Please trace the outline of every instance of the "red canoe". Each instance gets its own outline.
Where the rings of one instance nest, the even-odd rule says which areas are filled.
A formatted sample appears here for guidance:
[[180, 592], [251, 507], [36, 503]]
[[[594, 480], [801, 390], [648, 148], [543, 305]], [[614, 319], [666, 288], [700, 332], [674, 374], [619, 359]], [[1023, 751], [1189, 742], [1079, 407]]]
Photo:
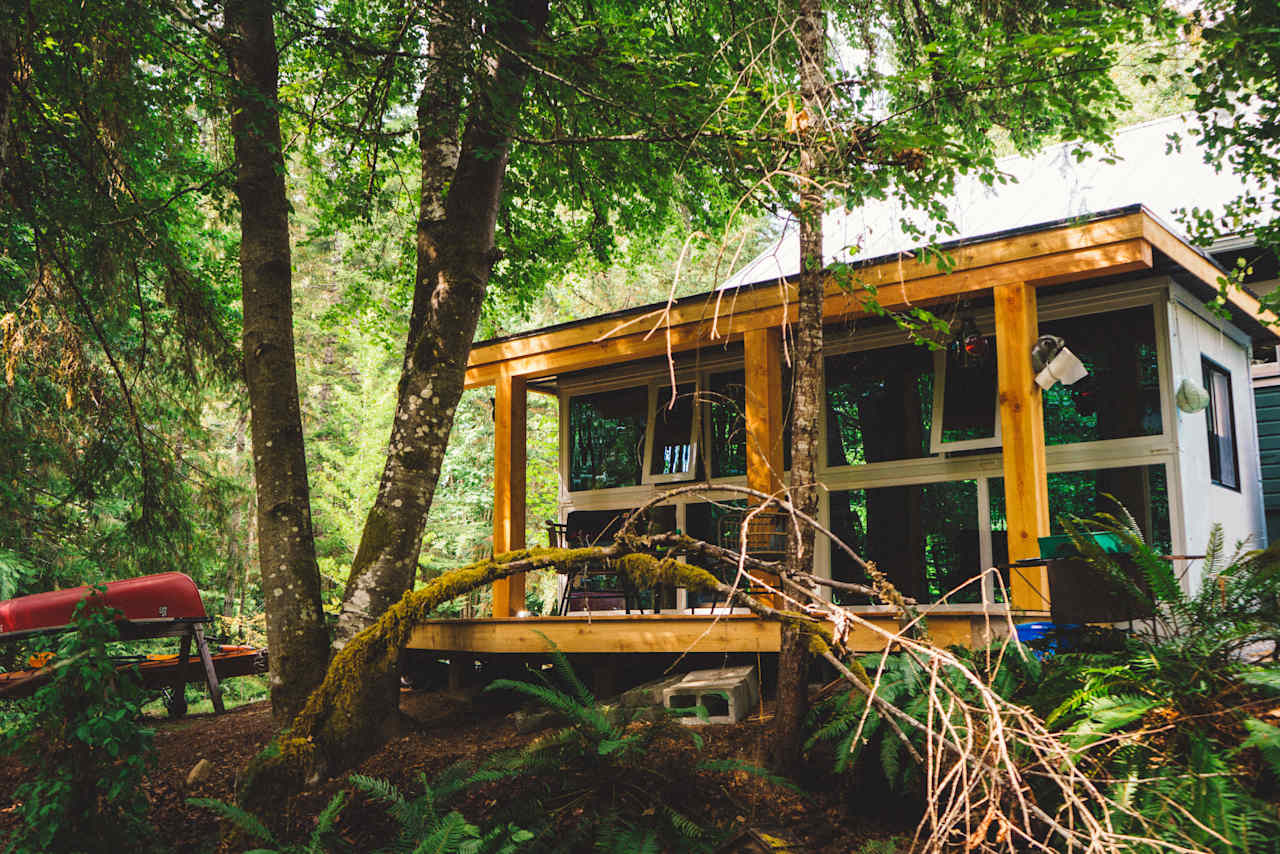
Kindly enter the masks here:
[[[163, 629], [164, 622], [177, 625], [207, 621], [208, 617], [194, 581], [184, 573], [170, 572], [107, 583], [102, 599], [104, 605], [123, 612], [122, 619], [140, 629]], [[65, 630], [71, 623], [75, 608], [81, 600], [95, 592], [90, 586], [74, 588], [36, 594], [0, 602], [0, 641], [39, 633]]]

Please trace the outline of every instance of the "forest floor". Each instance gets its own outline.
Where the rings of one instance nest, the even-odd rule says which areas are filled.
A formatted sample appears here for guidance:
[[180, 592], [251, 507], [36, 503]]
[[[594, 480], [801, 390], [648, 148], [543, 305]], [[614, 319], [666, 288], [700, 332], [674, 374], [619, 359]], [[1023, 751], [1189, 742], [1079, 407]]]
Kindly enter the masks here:
[[[874, 841], [909, 832], [910, 824], [880, 810], [850, 815], [843, 805], [855, 799], [829, 779], [806, 781], [807, 795], [782, 789], [745, 772], [718, 773], [694, 770], [698, 762], [710, 759], [735, 759], [762, 766], [770, 731], [771, 710], [766, 704], [763, 714], [737, 725], [705, 725], [698, 728], [706, 743], [700, 752], [689, 738], [673, 738], [656, 741], [653, 750], [688, 752], [687, 762], [677, 755], [671, 766], [687, 769], [687, 778], [679, 782], [689, 798], [676, 806], [702, 822], [724, 827], [751, 828], [789, 841], [792, 852], [855, 852]], [[151, 816], [161, 847], [177, 852], [214, 851], [220, 824], [213, 812], [187, 804], [187, 798], [200, 797], [232, 801], [238, 773], [275, 732], [267, 701], [237, 707], [220, 716], [191, 715], [179, 720], [156, 720], [156, 762], [145, 784], [151, 804]], [[407, 730], [355, 769], [356, 773], [388, 779], [410, 796], [420, 793], [419, 773], [430, 778], [459, 760], [482, 760], [496, 751], [521, 747], [540, 733], [519, 733], [511, 715], [512, 705], [483, 696], [469, 700], [443, 691], [404, 691], [400, 702]], [[384, 808], [353, 796], [342, 814], [338, 833], [358, 851], [383, 846], [394, 836]], [[340, 777], [305, 794], [294, 805], [287, 823], [302, 835], [335, 792], [352, 787]], [[474, 790], [457, 806], [475, 822], [502, 797], [514, 794], [497, 786]], [[9, 762], [0, 764], [0, 804], [6, 804], [25, 771]], [[188, 774], [202, 758], [212, 765], [204, 779], [188, 785]], [[13, 807], [0, 808], [0, 839], [5, 838], [15, 817]], [[891, 843], [871, 850], [895, 850]]]

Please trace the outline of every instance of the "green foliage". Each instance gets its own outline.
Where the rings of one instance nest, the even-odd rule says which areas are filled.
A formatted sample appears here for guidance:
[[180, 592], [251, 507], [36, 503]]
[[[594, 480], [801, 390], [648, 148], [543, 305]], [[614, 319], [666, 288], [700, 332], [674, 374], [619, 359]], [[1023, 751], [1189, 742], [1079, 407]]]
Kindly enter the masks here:
[[[1244, 651], [1280, 634], [1275, 585], [1276, 553], [1236, 551], [1228, 558], [1220, 529], [1215, 528], [1209, 543], [1198, 590], [1188, 593], [1179, 581], [1170, 562], [1144, 543], [1131, 518], [1122, 513], [1072, 521], [1068, 529], [1081, 553], [1156, 613], [1147, 633], [1132, 633], [1113, 651], [1055, 654], [1045, 662], [1046, 678], [1024, 697], [1060, 729], [1080, 758], [1109, 782], [1110, 795], [1155, 827], [1165, 841], [1213, 850], [1265, 850], [1280, 830], [1273, 810], [1260, 799], [1268, 784], [1263, 775], [1276, 773], [1276, 728], [1252, 717], [1257, 702], [1280, 695], [1280, 672], [1273, 661], [1253, 663]], [[1113, 557], [1102, 552], [1087, 534], [1098, 530], [1123, 538], [1144, 583], [1134, 584]], [[1115, 816], [1123, 827], [1132, 817]], [[1261, 757], [1262, 769], [1249, 757]]]
[[[856, 773], [867, 770], [858, 761], [869, 754], [878, 765], [878, 771], [891, 786], [901, 791], [916, 791], [921, 781], [920, 769], [911, 758], [901, 737], [886, 723], [880, 711], [868, 704], [862, 692], [853, 689], [837, 694], [814, 706], [806, 723], [811, 733], [804, 748], [811, 751], [822, 743], [829, 744], [834, 753], [834, 770], [838, 773]], [[925, 720], [929, 715], [929, 675], [919, 661], [911, 656], [897, 654], [864, 656], [855, 662], [854, 672], [864, 672], [875, 685], [877, 696], [918, 720]], [[1037, 681], [1041, 674], [1040, 663], [1027, 651], [1017, 647], [1001, 655], [998, 650], [971, 650], [957, 647], [951, 650], [961, 662], [998, 690], [1009, 695], [1016, 695]], [[972, 685], [953, 668], [942, 668], [936, 678], [946, 681], [958, 695], [972, 701], [977, 698]], [[924, 734], [912, 731], [906, 734], [921, 755], [925, 752]], [[962, 714], [957, 710], [954, 717], [957, 732], [965, 732]]]
[[[347, 802], [347, 793], [339, 792], [328, 803], [316, 819], [314, 828], [306, 842], [269, 848], [261, 847], [255, 848], [245, 854], [325, 854], [330, 851], [346, 849], [336, 839], [336, 826], [340, 815]], [[210, 798], [188, 798], [187, 803], [208, 809], [219, 814], [244, 836], [270, 846], [278, 845], [274, 835], [257, 817], [235, 805]]]
[[[707, 826], [689, 809], [687, 796], [679, 795], [679, 785], [689, 783], [689, 768], [672, 749], [669, 741], [691, 739], [699, 749], [702, 743], [696, 732], [675, 722], [678, 716], [650, 710], [601, 706], [581, 682], [563, 654], [553, 648], [552, 659], [560, 686], [537, 670], [538, 683], [498, 679], [488, 690], [512, 690], [544, 705], [567, 719], [569, 726], [534, 741], [528, 747], [492, 759], [470, 778], [478, 782], [502, 782], [508, 789], [522, 779], [534, 794], [522, 813], [523, 824], [536, 832], [529, 844], [534, 851], [711, 851], [723, 834], [721, 829]], [[696, 769], [716, 773], [750, 772], [775, 785], [795, 789], [794, 784], [745, 762], [715, 760], [697, 764]]]
[[229, 498], [240, 489], [217, 470], [214, 434], [203, 418], [209, 394], [234, 382], [239, 369], [226, 237], [206, 203], [230, 177], [215, 148], [206, 146], [203, 93], [191, 89], [194, 40], [155, 7], [129, 0], [82, 3], [56, 1], [38, 4], [5, 4], [0, 35], [0, 210], [0, 446], [0, 597], [181, 567], [202, 582], [220, 566], [221, 530]]
[[445, 803], [475, 782], [475, 778], [467, 775], [463, 766], [454, 766], [439, 777], [433, 787], [424, 774], [419, 777], [424, 792], [410, 801], [388, 781], [360, 775], [351, 775], [350, 781], [370, 799], [383, 803], [398, 826], [398, 837], [390, 847], [380, 850], [378, 854], [391, 854], [395, 852], [459, 852], [465, 854], [512, 854], [534, 835], [511, 824], [500, 824], [485, 830], [471, 823], [457, 810], [442, 812]]
[[13, 794], [22, 823], [11, 841], [16, 852], [138, 850], [149, 842], [152, 832], [146, 821], [148, 802], [140, 784], [151, 758], [153, 731], [140, 724], [143, 697], [135, 670], [118, 670], [107, 655], [106, 644], [119, 636], [112, 618], [117, 612], [102, 608], [100, 602], [88, 597], [76, 607], [74, 633], [69, 633], [59, 646], [53, 678], [24, 707], [22, 720], [0, 740], [5, 753], [26, 764], [29, 775]]
[[[1220, 210], [1208, 210], [1192, 205], [1183, 211], [1184, 219], [1200, 242], [1209, 243], [1227, 234], [1254, 232], [1262, 244], [1274, 251], [1280, 248], [1280, 149], [1275, 142], [1280, 136], [1280, 9], [1274, 3], [1245, 0], [1209, 0], [1194, 6], [1184, 26], [1188, 38], [1198, 49], [1186, 71], [1193, 88], [1199, 127], [1189, 132], [1203, 147], [1205, 160], [1221, 170], [1224, 166], [1241, 179], [1241, 194]], [[1238, 269], [1219, 280], [1222, 288], [1233, 287], [1255, 258], [1240, 257]], [[1263, 301], [1273, 308], [1278, 297], [1269, 293]]]

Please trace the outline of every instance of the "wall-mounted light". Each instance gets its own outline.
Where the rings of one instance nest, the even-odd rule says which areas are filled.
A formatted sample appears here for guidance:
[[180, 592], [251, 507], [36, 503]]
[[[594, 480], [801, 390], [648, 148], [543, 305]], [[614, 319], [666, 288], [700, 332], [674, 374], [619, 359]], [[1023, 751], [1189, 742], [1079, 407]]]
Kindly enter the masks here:
[[1087, 376], [1089, 372], [1082, 362], [1065, 345], [1065, 341], [1058, 336], [1042, 335], [1032, 347], [1031, 356], [1033, 370], [1036, 374], [1036, 383], [1046, 391], [1059, 381], [1066, 385], [1072, 385]]

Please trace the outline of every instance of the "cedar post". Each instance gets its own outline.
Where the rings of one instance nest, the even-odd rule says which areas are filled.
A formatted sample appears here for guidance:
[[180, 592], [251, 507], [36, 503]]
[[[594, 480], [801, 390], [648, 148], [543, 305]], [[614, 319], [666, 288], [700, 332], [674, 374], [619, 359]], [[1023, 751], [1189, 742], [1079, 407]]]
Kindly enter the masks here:
[[[1006, 504], [1009, 561], [1040, 557], [1038, 538], [1050, 534], [1042, 398], [1031, 367], [1031, 349], [1038, 336], [1036, 295], [1033, 287], [1023, 282], [996, 285], [993, 290], [994, 297], [1000, 419]], [[1018, 610], [1043, 611], [1050, 609], [1047, 573], [1044, 567], [1028, 567], [1013, 570], [1010, 595], [1012, 607]]]
[[[784, 466], [783, 445], [782, 362], [780, 329], [751, 329], [744, 334], [745, 404], [747, 479], [749, 488], [771, 494], [779, 493], [783, 487], [782, 477]], [[777, 578], [765, 579], [772, 584], [777, 584]]]
[[[525, 546], [526, 487], [526, 437], [527, 385], [525, 379], [503, 371], [498, 375], [495, 387], [495, 464], [493, 521], [494, 525], [493, 546], [494, 556]], [[523, 573], [493, 582], [493, 617], [509, 617], [524, 609], [525, 595], [525, 579]]]

